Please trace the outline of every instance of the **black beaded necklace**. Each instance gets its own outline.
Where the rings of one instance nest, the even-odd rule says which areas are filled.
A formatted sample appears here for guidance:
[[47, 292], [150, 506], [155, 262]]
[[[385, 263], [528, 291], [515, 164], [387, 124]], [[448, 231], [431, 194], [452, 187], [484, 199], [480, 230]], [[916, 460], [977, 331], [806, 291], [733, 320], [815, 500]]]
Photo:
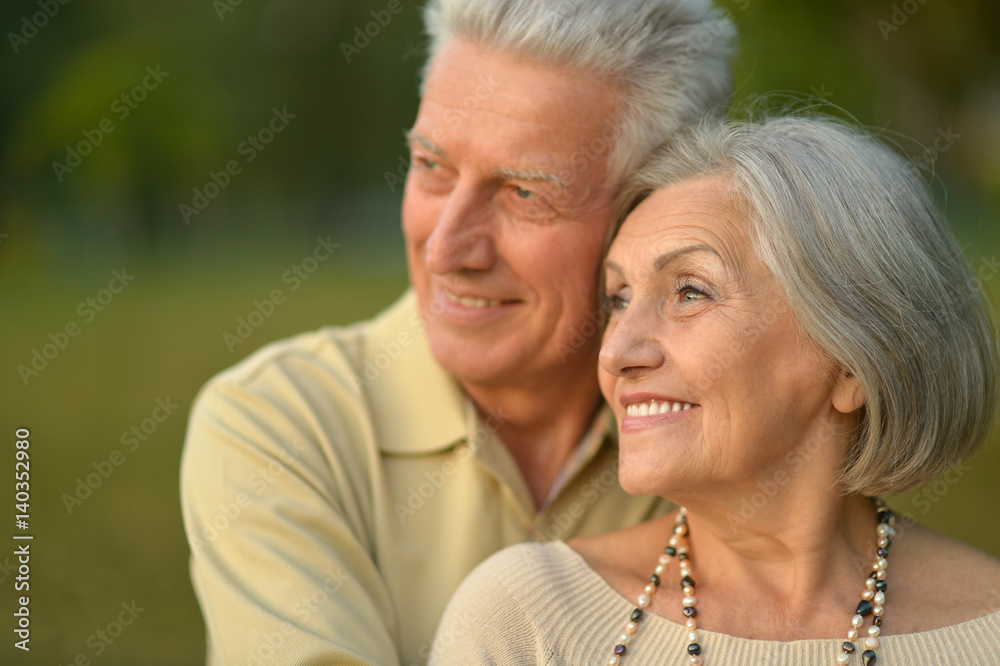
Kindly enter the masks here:
[[[894, 529], [895, 517], [881, 498], [874, 498], [878, 518], [876, 559], [872, 566], [872, 570], [865, 582], [865, 588], [852, 620], [852, 626], [836, 657], [836, 664], [849, 664], [855, 652], [862, 647], [861, 660], [864, 666], [871, 666], [877, 662], [876, 650], [879, 645], [886, 589], [886, 574], [888, 550], [896, 533]], [[686, 619], [688, 644], [686, 649], [691, 665], [702, 665], [704, 661], [698, 635], [695, 582], [691, 574], [688, 538], [687, 508], [680, 507], [672, 535], [647, 585], [638, 597], [637, 606], [632, 612], [608, 662], [612, 666], [620, 664], [625, 655], [652, 596], [661, 584], [661, 577], [667, 565], [674, 559], [678, 561], [681, 579], [681, 587], [684, 594], [682, 612]], [[864, 637], [859, 634], [868, 615], [872, 616], [872, 623]]]

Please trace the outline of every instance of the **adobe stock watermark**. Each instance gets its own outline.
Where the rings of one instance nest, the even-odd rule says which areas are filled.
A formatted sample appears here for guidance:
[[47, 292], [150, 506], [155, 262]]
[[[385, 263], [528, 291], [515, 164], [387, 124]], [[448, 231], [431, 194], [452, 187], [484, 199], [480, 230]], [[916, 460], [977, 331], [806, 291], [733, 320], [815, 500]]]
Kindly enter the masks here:
[[190, 203], [179, 203], [178, 210], [185, 223], [189, 225], [191, 218], [199, 215], [230, 185], [232, 178], [242, 173], [243, 165], [253, 162], [259, 155], [265, 151], [279, 133], [283, 132], [297, 115], [289, 113], [286, 106], [281, 109], [273, 108], [271, 116], [264, 126], [254, 134], [249, 135], [236, 148], [237, 154], [243, 157], [243, 164], [237, 159], [228, 160], [219, 172], [209, 170], [207, 182], [201, 187], [192, 187], [193, 197]]
[[[48, 343], [43, 343], [40, 350], [37, 346], [31, 350], [28, 364], [21, 363], [17, 367], [18, 374], [25, 386], [49, 366], [68, 346], [72, 338], [77, 337], [82, 330], [81, 324], [73, 318], [54, 333], [48, 332]], [[134, 275], [128, 274], [125, 267], [119, 270], [112, 270], [108, 285], [78, 304], [76, 312], [82, 319], [82, 324], [88, 324], [94, 321], [98, 314], [104, 311], [119, 294], [135, 279]]]
[[126, 449], [124, 453], [117, 448], [112, 450], [105, 459], [92, 461], [91, 465], [94, 471], [90, 472], [84, 477], [75, 477], [76, 484], [72, 493], [63, 493], [61, 497], [68, 514], [72, 515], [75, 509], [83, 505], [126, 460], [126, 454], [133, 453], [157, 431], [160, 425], [166, 421], [180, 406], [176, 404], [168, 397], [155, 399], [154, 407], [148, 416], [122, 433], [119, 440]]
[[245, 510], [253, 504], [254, 500], [262, 496], [275, 481], [287, 470], [289, 465], [299, 458], [305, 446], [294, 440], [290, 442], [283, 441], [278, 458], [258, 467], [247, 477], [245, 484], [252, 493], [244, 492], [237, 493], [232, 501], [218, 504], [218, 510], [210, 517], [201, 521], [201, 535], [192, 534], [190, 538], [191, 553], [197, 553], [216, 541], [220, 536], [239, 520]]
[[584, 513], [587, 506], [593, 506], [609, 489], [618, 485], [619, 460], [615, 459], [609, 467], [591, 477], [578, 491], [578, 498], [569, 504], [565, 510], [552, 513], [550, 523], [541, 533], [547, 540], [552, 541], [563, 539], [569, 530]]
[[121, 601], [120, 606], [122, 610], [118, 612], [116, 617], [104, 626], [97, 629], [85, 640], [85, 646], [91, 649], [91, 654], [80, 652], [65, 666], [91, 666], [91, 659], [102, 656], [113, 643], [121, 637], [145, 609], [137, 605], [137, 601], [134, 599], [130, 602]]
[[409, 488], [406, 494], [406, 503], [394, 502], [393, 509], [398, 520], [402, 524], [424, 507], [445, 484], [460, 468], [462, 463], [472, 457], [474, 450], [485, 443], [491, 434], [496, 433], [506, 422], [510, 415], [504, 413], [501, 405], [495, 413], [489, 410], [481, 426], [476, 428], [472, 442], [463, 442], [455, 447], [454, 454], [442, 463], [439, 469], [425, 472], [419, 483]]
[[[106, 136], [114, 132], [117, 127], [111, 117], [103, 117], [94, 129], [82, 129], [83, 139], [75, 144], [66, 146], [64, 162], [52, 161], [52, 167], [58, 181], [63, 182], [65, 176], [81, 165], [84, 159], [90, 155], [102, 143]], [[136, 85], [113, 100], [108, 108], [120, 122], [126, 120], [129, 116], [171, 73], [161, 71], [161, 65], [145, 66], [146, 73]]]
[[225, 19], [227, 14], [232, 12], [242, 4], [243, 0], [213, 0], [212, 5], [213, 8], [216, 12], [218, 18], [222, 23]]
[[889, 37], [907, 23], [911, 16], [913, 16], [927, 0], [905, 0], [901, 3], [890, 6], [892, 10], [887, 20], [884, 18], [878, 20], [876, 24], [882, 35], [884, 41], [888, 41]]
[[[347, 572], [336, 566], [336, 571], [330, 568], [326, 569], [324, 579], [312, 594], [300, 598], [292, 607], [292, 612], [304, 625], [311, 616], [325, 605], [332, 595], [337, 593], [347, 582], [353, 579]], [[296, 635], [299, 630], [289, 622], [285, 620], [277, 630], [267, 633], [260, 637], [258, 643], [248, 651], [245, 662], [246, 666], [269, 666], [275, 663], [274, 658], [285, 644], [286, 640]]]
[[[389, 0], [384, 9], [370, 11], [373, 20], [367, 22], [363, 26], [355, 26], [352, 43], [342, 41], [339, 46], [346, 62], [350, 63], [353, 57], [359, 54], [373, 42], [389, 25], [393, 18], [404, 10], [401, 0]], [[412, 0], [406, 0], [409, 4]]]
[[[375, 382], [389, 366], [405, 352], [416, 339], [410, 333], [420, 330], [425, 324], [435, 320], [444, 310], [444, 306], [440, 299], [433, 299], [426, 308], [422, 308], [411, 314], [408, 320], [409, 329], [399, 331], [394, 339], [380, 343], [380, 351], [373, 357], [366, 358], [359, 375], [352, 376], [354, 387], [359, 391]], [[458, 289], [449, 283], [448, 288]]]
[[727, 521], [731, 529], [735, 530], [739, 526], [746, 525], [778, 495], [782, 488], [789, 484], [793, 475], [800, 470], [821, 450], [833, 439], [834, 431], [830, 424], [825, 424], [815, 435], [785, 454], [782, 466], [775, 470], [767, 477], [758, 481], [756, 485], [757, 489], [748, 496], [742, 496], [738, 513], [727, 512]]
[[556, 347], [562, 363], [566, 363], [569, 357], [581, 349], [596, 336], [598, 339], [603, 332], [607, 321], [608, 314], [602, 307], [590, 312], [582, 324], [572, 329], [572, 334], [568, 343], [562, 342], [557, 343]]
[[[276, 312], [277, 308], [286, 302], [287, 296], [283, 288], [275, 288], [262, 300], [254, 299], [253, 308], [247, 315], [237, 317], [235, 330], [222, 332], [222, 340], [231, 354], [238, 346], [244, 343]], [[329, 234], [325, 239], [317, 236], [317, 243], [310, 254], [283, 272], [281, 278], [282, 284], [289, 284], [289, 292], [294, 292], [319, 269], [322, 264], [328, 260], [340, 245], [331, 241]]]
[[29, 16], [25, 15], [21, 20], [21, 29], [17, 32], [9, 32], [7, 36], [15, 55], [19, 53], [21, 47], [28, 44], [38, 33], [42, 29], [48, 25], [49, 21], [57, 15], [62, 7], [68, 4], [71, 0], [40, 0], [37, 4], [41, 10]]
[[[449, 109], [443, 116], [445, 124], [450, 131], [457, 129], [471, 113], [477, 110], [484, 100], [495, 94], [501, 85], [496, 79], [493, 73], [478, 76], [476, 89], [464, 98], [458, 108]], [[395, 192], [396, 187], [405, 183], [407, 175], [411, 165], [410, 159], [401, 154], [397, 156], [397, 168], [395, 172], [386, 170], [383, 175], [390, 192]], [[437, 127], [431, 133], [430, 140], [436, 144], [442, 144], [447, 139], [447, 131], [441, 127]]]
[[924, 171], [928, 171], [933, 170], [936, 161], [941, 154], [947, 151], [961, 138], [961, 134], [954, 132], [950, 125], [946, 128], [938, 128], [937, 133], [932, 145], [925, 148], [922, 154], [918, 158], [914, 158], [912, 162], [915, 166]]

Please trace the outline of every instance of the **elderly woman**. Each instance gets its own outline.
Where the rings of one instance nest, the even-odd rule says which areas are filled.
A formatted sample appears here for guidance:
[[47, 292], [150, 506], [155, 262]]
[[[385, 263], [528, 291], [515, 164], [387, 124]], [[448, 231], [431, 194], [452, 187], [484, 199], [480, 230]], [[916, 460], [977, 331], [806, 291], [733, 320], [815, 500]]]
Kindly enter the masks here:
[[916, 524], [899, 522], [878, 496], [905, 492], [935, 478], [973, 452], [987, 433], [997, 400], [997, 344], [992, 322], [974, 285], [971, 271], [914, 169], [873, 138], [827, 118], [782, 117], [753, 123], [706, 124], [687, 130], [663, 147], [635, 178], [629, 214], [608, 252], [604, 271], [610, 315], [600, 360], [600, 384], [619, 421], [619, 480], [628, 493], [666, 497], [682, 507], [670, 516], [609, 534], [563, 542], [514, 546], [486, 561], [461, 585], [437, 633], [431, 663], [552, 664], [951, 664], [957, 666], [1000, 664], [1000, 614], [990, 600], [1000, 588], [1000, 561]]

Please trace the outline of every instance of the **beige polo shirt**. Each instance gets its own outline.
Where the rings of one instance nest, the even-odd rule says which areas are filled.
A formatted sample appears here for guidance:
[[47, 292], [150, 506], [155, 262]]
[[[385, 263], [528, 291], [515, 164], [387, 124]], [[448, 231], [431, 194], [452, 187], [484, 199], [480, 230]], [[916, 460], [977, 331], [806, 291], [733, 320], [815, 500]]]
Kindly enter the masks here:
[[206, 619], [210, 664], [252, 666], [263, 664], [425, 664], [442, 611], [459, 583], [476, 565], [505, 546], [529, 540], [553, 540], [606, 531], [660, 515], [669, 508], [662, 499], [629, 496], [618, 487], [613, 417], [605, 407], [573, 455], [545, 506], [537, 509], [522, 475], [488, 419], [484, 421], [450, 375], [438, 365], [430, 352], [412, 293], [373, 320], [344, 328], [328, 328], [271, 344], [207, 382], [193, 406], [182, 463], [182, 506], [192, 554], [191, 576]]

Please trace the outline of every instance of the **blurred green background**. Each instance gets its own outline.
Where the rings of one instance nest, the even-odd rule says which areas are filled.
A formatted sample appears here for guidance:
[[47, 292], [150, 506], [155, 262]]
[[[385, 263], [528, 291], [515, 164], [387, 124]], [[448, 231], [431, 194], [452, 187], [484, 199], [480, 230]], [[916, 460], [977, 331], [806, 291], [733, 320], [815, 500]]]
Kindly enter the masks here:
[[[176, 0], [169, 3], [111, 0], [99, 3], [7, 0], [0, 10], [0, 288], [0, 452], [13, 468], [15, 428], [31, 428], [32, 650], [28, 656], [12, 647], [14, 517], [0, 537], [0, 584], [3, 590], [1, 663], [71, 664], [82, 653], [95, 664], [199, 664], [205, 651], [202, 620], [190, 587], [178, 499], [178, 467], [188, 407], [201, 383], [263, 344], [307, 329], [369, 317], [391, 302], [406, 285], [398, 212], [401, 191], [395, 178], [407, 160], [402, 134], [414, 118], [423, 45], [418, 1], [402, 0], [403, 9], [357, 52], [344, 49], [387, 3], [381, 0]], [[866, 124], [885, 129], [926, 173], [993, 302], [998, 301], [1000, 180], [1000, 8], [993, 0], [813, 3], [743, 0], [722, 3], [740, 26], [744, 47], [736, 68], [737, 104], [771, 89], [817, 96], [846, 109]], [[893, 501], [897, 509], [1000, 556], [995, 514], [1000, 501], [1000, 450], [996, 435], [960, 474]], [[223, 337], [276, 287], [288, 297], [244, 342], [229, 350]], [[341, 246], [292, 292], [282, 274], [311, 254], [319, 236]], [[81, 504], [68, 507], [63, 500], [117, 448], [125, 458]], [[159, 398], [181, 406], [130, 452], [120, 437], [151, 416]], [[81, 329], [36, 376], [19, 373], [70, 321]], [[143, 612], [110, 645], [97, 637], [132, 599]], [[244, 142], [267, 126], [275, 110], [296, 116], [260, 150]], [[98, 311], [88, 304], [121, 269], [135, 278]], [[0, 498], [13, 498], [12, 473], [0, 478]], [[219, 174], [235, 159], [241, 171], [227, 179]], [[196, 216], [179, 207], [208, 203]]]

